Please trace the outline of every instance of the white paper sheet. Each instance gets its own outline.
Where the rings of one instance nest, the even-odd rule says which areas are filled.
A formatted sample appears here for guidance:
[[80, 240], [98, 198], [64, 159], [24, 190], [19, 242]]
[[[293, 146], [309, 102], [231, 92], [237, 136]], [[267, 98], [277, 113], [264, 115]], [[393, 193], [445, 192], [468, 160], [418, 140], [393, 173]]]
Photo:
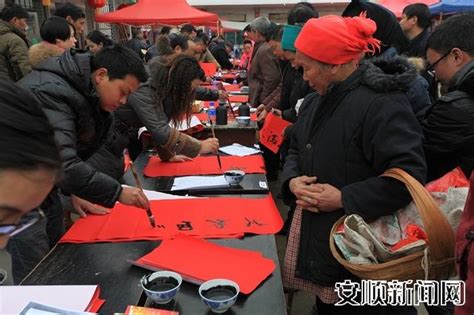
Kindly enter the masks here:
[[222, 147], [218, 150], [220, 151], [227, 154], [241, 157], [260, 153], [260, 151], [254, 148], [248, 147], [235, 143], [233, 144], [228, 146]]
[[223, 175], [219, 176], [190, 176], [178, 177], [174, 179], [173, 185], [171, 189], [172, 191], [177, 190], [181, 190], [193, 188], [203, 188], [222, 187], [229, 186]]
[[149, 200], [161, 200], [180, 199], [184, 199], [197, 198], [199, 197], [189, 196], [181, 196], [169, 194], [164, 193], [155, 191], [147, 190], [143, 190], [145, 195], [146, 195]]
[[47, 305], [41, 304], [34, 302], [30, 302], [27, 306], [20, 314], [21, 315], [51, 315], [55, 314], [72, 315], [86, 315], [91, 314], [89, 315], [96, 314], [97, 313], [84, 312], [67, 310], [63, 308], [59, 308], [53, 307]]
[[189, 125], [186, 119], [181, 121], [176, 125], [174, 125], [174, 123], [170, 121], [169, 126], [176, 129], [180, 131], [184, 131], [200, 125], [202, 126], [202, 124], [198, 117], [194, 115], [191, 118]]
[[30, 302], [34, 302], [58, 308], [74, 311], [84, 311], [91, 301], [98, 286], [93, 285], [85, 286], [0, 286], [0, 314], [19, 314]]

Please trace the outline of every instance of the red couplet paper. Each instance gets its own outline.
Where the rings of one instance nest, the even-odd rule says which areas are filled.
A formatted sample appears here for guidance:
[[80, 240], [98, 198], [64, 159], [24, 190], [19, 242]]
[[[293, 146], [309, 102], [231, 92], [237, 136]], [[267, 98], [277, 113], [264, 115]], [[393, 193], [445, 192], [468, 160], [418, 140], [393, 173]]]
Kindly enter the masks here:
[[140, 240], [155, 240], [172, 238], [179, 234], [184, 234], [206, 238], [218, 238], [241, 237], [246, 233], [259, 234], [273, 234], [278, 232], [284, 223], [271, 195], [261, 198], [200, 198], [169, 200], [157, 200], [149, 202], [157, 225], [154, 229], [149, 222], [145, 210], [117, 203], [109, 215], [89, 215], [84, 218], [79, 218], [63, 237], [60, 242], [73, 243], [118, 242]]
[[292, 124], [288, 122], [277, 116], [273, 114], [266, 115], [264, 126], [260, 131], [260, 142], [266, 147], [272, 151], [272, 152], [277, 153], [282, 143], [284, 138], [283, 133], [286, 127]]
[[186, 236], [180, 235], [172, 240], [165, 240], [153, 251], [139, 259], [135, 264], [152, 269], [156, 268], [175, 271], [191, 281], [200, 283], [211, 279], [222, 278], [231, 280], [235, 282], [239, 285], [241, 293], [246, 294], [252, 293], [260, 283], [266, 279], [275, 269], [275, 264], [272, 260], [265, 257], [259, 252], [226, 247], [212, 243], [208, 241]]
[[100, 309], [105, 302], [105, 300], [101, 299], [100, 298], [100, 289], [98, 285], [91, 300], [85, 311], [88, 312], [94, 313], [98, 313]]
[[171, 177], [179, 176], [202, 175], [207, 175], [222, 174], [227, 171], [233, 169], [238, 169], [243, 171], [247, 174], [255, 173], [264, 174], [265, 172], [264, 162], [262, 156], [256, 155], [242, 157], [234, 156], [221, 156], [222, 169], [220, 168], [216, 156], [203, 156], [197, 157], [190, 161], [179, 163], [161, 161], [159, 157], [155, 156], [151, 156], [144, 170], [144, 175], [150, 177], [170, 176]]
[[244, 103], [249, 101], [249, 96], [247, 95], [230, 95], [229, 98], [230, 102], [233, 103]]
[[216, 64], [212, 63], [207, 63], [201, 62], [199, 63], [204, 72], [206, 76], [212, 76], [216, 73], [217, 69], [217, 68]]
[[231, 92], [240, 91], [240, 86], [237, 84], [234, 84], [230, 85], [224, 85], [224, 87], [227, 92]]

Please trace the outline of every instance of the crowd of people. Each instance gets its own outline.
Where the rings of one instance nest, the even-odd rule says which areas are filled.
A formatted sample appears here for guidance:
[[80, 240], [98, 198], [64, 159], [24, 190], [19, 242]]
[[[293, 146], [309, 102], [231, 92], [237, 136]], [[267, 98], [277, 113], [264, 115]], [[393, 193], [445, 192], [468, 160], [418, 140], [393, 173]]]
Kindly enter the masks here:
[[[329, 247], [330, 229], [342, 215], [357, 214], [368, 221], [392, 213], [408, 204], [412, 198], [402, 183], [379, 175], [392, 168], [401, 168], [423, 184], [440, 177], [458, 166], [469, 179], [474, 165], [474, 13], [451, 16], [434, 28], [428, 6], [420, 3], [407, 5], [399, 22], [394, 14], [376, 3], [353, 0], [340, 16], [320, 16], [310, 3], [302, 2], [292, 6], [285, 25], [277, 25], [265, 17], [256, 17], [245, 30], [240, 63], [234, 54], [234, 44], [219, 36], [211, 38], [190, 24], [183, 25], [177, 33], [170, 33], [170, 28], [164, 26], [151, 47], [145, 43], [141, 30], [132, 28], [132, 37], [124, 46], [116, 43], [96, 29], [85, 36], [87, 52], [76, 48], [78, 35], [84, 33], [85, 15], [79, 7], [69, 3], [59, 7], [40, 27], [41, 43], [30, 46], [25, 33], [29, 13], [19, 5], [6, 6], [0, 14], [0, 122], [2, 149], [0, 156], [0, 245], [6, 247], [12, 257], [14, 282], [19, 283], [57, 242], [65, 230], [65, 216], [71, 211], [82, 215], [106, 215], [117, 201], [142, 208], [150, 206], [141, 189], [122, 185], [120, 181], [124, 171], [124, 151], [133, 159], [143, 150], [137, 140], [138, 128], [146, 126], [162, 160], [178, 163], [219, 150], [217, 138], [198, 140], [169, 126], [191, 118], [193, 101], [198, 100], [228, 100], [227, 92], [201, 87], [208, 80], [199, 62], [215, 63], [216, 69], [228, 70], [235, 69], [246, 70], [247, 78], [239, 84], [249, 86], [249, 104], [257, 110], [259, 126], [272, 114], [292, 123], [284, 132], [285, 140], [277, 154], [262, 146], [269, 182], [281, 176], [281, 195], [289, 207], [289, 214], [283, 231], [289, 235], [283, 271], [284, 287], [311, 292], [316, 296], [314, 314], [345, 314], [361, 312], [368, 314], [417, 314], [412, 307], [371, 306], [367, 307], [336, 306], [335, 282], [355, 278], [334, 259]], [[474, 223], [466, 219], [473, 210], [466, 208], [462, 234], [458, 232], [457, 260], [461, 270], [473, 270], [474, 250], [465, 243], [473, 241]], [[430, 314], [453, 314], [453, 305], [427, 308]], [[463, 272], [460, 277], [468, 282], [466, 296], [474, 296], [472, 273]], [[474, 301], [469, 300], [458, 314], [471, 314], [474, 310]]]

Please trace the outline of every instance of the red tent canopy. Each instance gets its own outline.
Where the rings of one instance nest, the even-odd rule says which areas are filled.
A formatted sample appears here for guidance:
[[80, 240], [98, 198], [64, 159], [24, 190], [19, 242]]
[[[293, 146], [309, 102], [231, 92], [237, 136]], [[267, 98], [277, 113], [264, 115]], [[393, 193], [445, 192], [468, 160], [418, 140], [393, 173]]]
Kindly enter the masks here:
[[96, 16], [96, 21], [102, 23], [119, 23], [139, 26], [146, 25], [160, 24], [165, 25], [179, 25], [187, 23], [191, 23], [195, 25], [210, 26], [216, 26], [219, 17], [215, 14], [199, 10], [188, 5], [186, 0], [140, 0], [135, 4], [116, 11], [99, 15]]
[[435, 3], [439, 2], [439, 0], [377, 0], [375, 1], [371, 1], [377, 3], [383, 6], [388, 9], [395, 14], [397, 18], [401, 18], [403, 10], [405, 7], [411, 4], [418, 3], [423, 3], [429, 6]]

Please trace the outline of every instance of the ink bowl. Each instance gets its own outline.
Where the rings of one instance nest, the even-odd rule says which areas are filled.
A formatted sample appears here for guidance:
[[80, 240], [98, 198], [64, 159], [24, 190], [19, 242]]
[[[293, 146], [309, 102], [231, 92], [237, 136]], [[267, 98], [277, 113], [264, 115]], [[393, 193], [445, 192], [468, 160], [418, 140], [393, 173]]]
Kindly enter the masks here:
[[233, 281], [225, 279], [215, 279], [204, 282], [199, 288], [199, 294], [204, 303], [215, 313], [223, 313], [227, 311], [236, 301], [240, 290], [238, 284]]
[[155, 303], [160, 304], [165, 304], [172, 300], [177, 294], [182, 283], [182, 277], [177, 273], [169, 271], [160, 271], [147, 275], [146, 275], [141, 279], [140, 283], [147, 296]]
[[248, 116], [238, 116], [237, 115], [236, 120], [238, 124], [238, 125], [242, 126], [246, 126], [250, 125], [250, 117]]
[[240, 184], [240, 183], [243, 179], [245, 175], [245, 172], [240, 170], [229, 170], [225, 172], [224, 173], [224, 177], [227, 182], [232, 186], [236, 186]]

